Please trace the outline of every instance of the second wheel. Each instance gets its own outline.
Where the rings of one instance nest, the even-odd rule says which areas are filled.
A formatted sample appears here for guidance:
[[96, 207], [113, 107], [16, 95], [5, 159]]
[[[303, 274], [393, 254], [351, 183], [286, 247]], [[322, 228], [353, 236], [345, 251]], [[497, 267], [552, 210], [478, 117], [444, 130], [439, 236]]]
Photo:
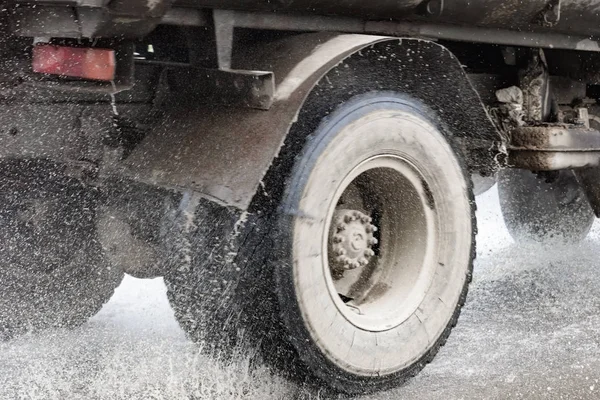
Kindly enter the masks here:
[[507, 169], [499, 172], [498, 187], [500, 204], [505, 223], [511, 236], [518, 241], [542, 242], [549, 241], [568, 243], [575, 243], [584, 239], [590, 230], [595, 218], [593, 211], [582, 189], [577, 181], [574, 173], [570, 170], [555, 171], [541, 174], [536, 174], [526, 170], [512, 169]]

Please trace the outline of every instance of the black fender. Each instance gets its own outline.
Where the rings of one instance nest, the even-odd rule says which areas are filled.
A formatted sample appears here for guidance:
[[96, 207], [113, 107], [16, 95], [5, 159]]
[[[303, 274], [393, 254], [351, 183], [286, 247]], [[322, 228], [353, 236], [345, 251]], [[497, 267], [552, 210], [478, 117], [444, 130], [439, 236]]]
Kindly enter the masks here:
[[403, 39], [363, 35], [337, 35], [317, 33], [293, 36], [250, 51], [255, 60], [248, 61], [252, 69], [273, 71], [276, 79], [276, 90], [272, 107], [267, 111], [207, 105], [172, 106], [165, 111], [166, 116], [124, 162], [123, 173], [138, 181], [175, 189], [192, 190], [209, 199], [226, 206], [247, 210], [271, 166], [285, 144], [284, 151], [289, 152], [301, 148], [303, 140], [335, 106], [355, 95], [374, 90], [388, 90], [401, 92], [425, 104], [451, 137], [465, 150], [471, 170], [487, 172], [495, 171], [495, 158], [504, 143], [457, 58], [446, 48], [433, 42], [419, 39]]

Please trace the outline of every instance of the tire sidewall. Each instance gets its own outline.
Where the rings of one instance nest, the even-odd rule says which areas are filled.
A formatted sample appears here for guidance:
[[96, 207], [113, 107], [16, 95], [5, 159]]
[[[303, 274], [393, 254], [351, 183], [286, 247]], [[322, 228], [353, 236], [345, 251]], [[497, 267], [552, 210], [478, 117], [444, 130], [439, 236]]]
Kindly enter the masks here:
[[[421, 368], [437, 349], [457, 315], [470, 276], [473, 253], [472, 207], [466, 175], [463, 166], [441, 128], [424, 115], [428, 109], [412, 99], [392, 92], [377, 92], [359, 96], [346, 103], [325, 119], [307, 142], [297, 159], [287, 184], [278, 214], [278, 245], [275, 250], [274, 269], [282, 317], [290, 334], [290, 339], [300, 356], [316, 375], [344, 391], [357, 392], [398, 383], [398, 379], [408, 378]], [[339, 156], [337, 165], [348, 164], [331, 170], [333, 179], [341, 177], [364, 159], [382, 152], [391, 152], [416, 163], [419, 168], [426, 166], [427, 183], [433, 185], [435, 212], [443, 217], [441, 229], [453, 231], [460, 230], [459, 243], [453, 243], [451, 235], [444, 238], [438, 235], [437, 250], [440, 265], [436, 271], [441, 277], [432, 278], [429, 292], [418, 309], [435, 310], [431, 315], [417, 310], [404, 322], [395, 328], [376, 334], [366, 333], [364, 347], [378, 352], [375, 357], [387, 358], [398, 356], [404, 351], [411, 354], [402, 368], [377, 377], [353, 373], [332, 360], [337, 356], [326, 353], [315, 334], [315, 329], [306, 313], [304, 301], [307, 297], [299, 288], [300, 257], [294, 245], [298, 238], [298, 231], [314, 224], [316, 233], [324, 218], [316, 210], [330, 205], [311, 203], [309, 193], [314, 193], [314, 174], [324, 173], [323, 164], [333, 157]], [[405, 120], [408, 131], [387, 136], [381, 131], [355, 138], [359, 143], [357, 152], [332, 154], [332, 150], [344, 140], [339, 134], [347, 127], [383, 113]], [[419, 127], [433, 134], [424, 141], [416, 134]], [[341, 329], [360, 331], [346, 320]], [[434, 145], [427, 149], [425, 144]]]

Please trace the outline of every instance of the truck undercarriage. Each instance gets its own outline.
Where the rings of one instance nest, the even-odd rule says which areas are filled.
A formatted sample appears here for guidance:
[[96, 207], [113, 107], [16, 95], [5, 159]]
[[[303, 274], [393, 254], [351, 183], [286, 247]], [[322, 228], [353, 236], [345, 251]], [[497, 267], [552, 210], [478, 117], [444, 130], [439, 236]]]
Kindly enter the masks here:
[[258, 347], [258, 357], [295, 380], [313, 377], [338, 391], [353, 393], [376, 390], [403, 382], [425, 366], [445, 342], [465, 300], [474, 256], [476, 227], [473, 196], [497, 181], [506, 225], [516, 241], [580, 241], [600, 212], [600, 107], [600, 51], [596, 11], [600, 2], [529, 1], [525, 2], [415, 0], [367, 2], [326, 0], [289, 2], [249, 1], [29, 1], [0, 2], [0, 226], [4, 227], [0, 245], [0, 338], [50, 326], [76, 325], [97, 311], [109, 297], [125, 272], [138, 277], [164, 276], [177, 319], [191, 338], [226, 354], [241, 347]]

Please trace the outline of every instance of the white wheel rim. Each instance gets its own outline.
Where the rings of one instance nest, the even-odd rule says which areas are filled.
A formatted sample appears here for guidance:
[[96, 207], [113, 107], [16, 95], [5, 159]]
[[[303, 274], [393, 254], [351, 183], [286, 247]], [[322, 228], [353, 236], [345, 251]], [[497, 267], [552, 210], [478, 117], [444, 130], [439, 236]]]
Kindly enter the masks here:
[[[423, 186], [424, 178], [410, 162], [396, 155], [379, 155], [365, 160], [354, 169], [338, 187], [328, 214], [328, 223], [324, 230], [329, 233], [338, 201], [351, 183], [356, 181], [359, 177], [370, 184], [369, 190], [382, 201], [389, 203], [382, 205], [382, 216], [378, 232], [378, 252], [367, 265], [344, 271], [342, 278], [336, 279], [331, 272], [329, 240], [323, 240], [323, 272], [326, 277], [330, 296], [344, 317], [356, 327], [371, 332], [383, 331], [394, 328], [413, 314], [423, 299], [435, 270], [434, 266], [436, 218], [428, 206], [427, 189]], [[389, 187], [393, 182], [395, 187]], [[345, 302], [340, 294], [346, 298]]]

